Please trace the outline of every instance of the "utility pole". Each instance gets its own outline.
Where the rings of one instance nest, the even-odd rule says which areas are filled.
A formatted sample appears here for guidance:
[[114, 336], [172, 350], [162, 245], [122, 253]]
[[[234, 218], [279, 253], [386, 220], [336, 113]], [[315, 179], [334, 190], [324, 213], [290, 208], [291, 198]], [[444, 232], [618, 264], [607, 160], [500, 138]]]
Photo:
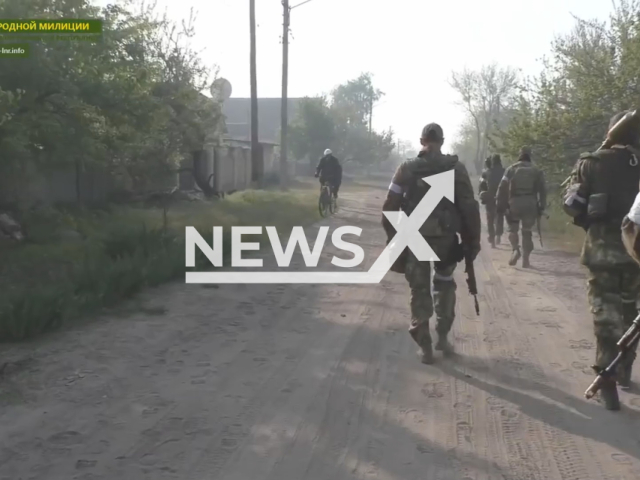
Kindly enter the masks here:
[[283, 46], [282, 69], [282, 84], [281, 107], [281, 130], [280, 153], [280, 184], [283, 189], [288, 185], [288, 145], [287, 141], [288, 125], [288, 55], [289, 37], [290, 13], [289, 0], [282, 0], [283, 10], [283, 31], [282, 40]]
[[280, 184], [282, 188], [285, 188], [288, 182], [288, 144], [287, 140], [288, 126], [288, 69], [290, 14], [291, 10], [310, 2], [311, 0], [306, 0], [291, 7], [289, 5], [289, 0], [282, 0], [283, 10], [283, 34], [282, 38], [283, 46], [282, 71], [282, 87], [281, 110], [281, 130], [280, 153]]
[[252, 169], [254, 180], [260, 181], [262, 174], [260, 166], [260, 150], [259, 139], [258, 108], [257, 85], [256, 45], [256, 23], [255, 0], [249, 0], [250, 6], [250, 70], [251, 92], [251, 147]]

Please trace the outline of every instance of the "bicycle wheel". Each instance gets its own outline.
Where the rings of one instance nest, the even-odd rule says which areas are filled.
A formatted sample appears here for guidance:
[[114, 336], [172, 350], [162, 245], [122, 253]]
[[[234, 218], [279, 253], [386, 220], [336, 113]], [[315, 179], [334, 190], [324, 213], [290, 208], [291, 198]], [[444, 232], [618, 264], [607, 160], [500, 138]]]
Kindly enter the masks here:
[[326, 217], [328, 208], [327, 193], [326, 189], [323, 188], [320, 195], [319, 200], [319, 212], [322, 217]]

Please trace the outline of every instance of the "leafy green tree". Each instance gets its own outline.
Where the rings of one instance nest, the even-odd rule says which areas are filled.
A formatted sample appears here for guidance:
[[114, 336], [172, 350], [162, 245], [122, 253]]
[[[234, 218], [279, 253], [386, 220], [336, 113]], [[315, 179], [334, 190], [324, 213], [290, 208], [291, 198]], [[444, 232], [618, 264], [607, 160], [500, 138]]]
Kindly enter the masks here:
[[208, 83], [210, 70], [202, 64], [198, 53], [189, 46], [193, 33], [193, 16], [179, 27], [167, 18], [156, 14], [153, 6], [126, 1], [99, 9], [86, 0], [0, 0], [0, 18], [103, 18], [103, 37], [97, 41], [59, 41], [47, 38], [32, 43], [30, 56], [12, 64], [12, 69], [0, 69], [0, 177], [12, 174], [18, 186], [27, 181], [35, 168], [42, 172], [61, 165], [96, 164], [108, 170], [125, 172], [138, 189], [148, 189], [156, 179], [175, 169], [180, 161], [202, 146], [203, 140], [221, 118], [220, 105], [208, 100], [200, 93]]
[[319, 97], [311, 98], [307, 97], [302, 100], [297, 113], [289, 129], [290, 135], [290, 147], [295, 158], [308, 158], [310, 162], [314, 162], [321, 157], [324, 150], [329, 147], [333, 148], [335, 140], [335, 125], [326, 97]]
[[366, 73], [335, 88], [330, 97], [304, 98], [290, 128], [291, 153], [298, 158], [307, 158], [314, 163], [326, 148], [330, 148], [347, 164], [352, 164], [361, 169], [378, 165], [387, 160], [395, 148], [393, 131], [376, 132], [370, 127], [372, 108], [384, 94], [373, 86], [371, 74]]
[[337, 119], [348, 126], [367, 126], [371, 131], [371, 123], [373, 107], [382, 97], [384, 93], [373, 86], [372, 74], [368, 73], [363, 73], [357, 79], [351, 80], [344, 84], [340, 85], [333, 90], [331, 107], [334, 112]]
[[551, 54], [545, 60], [541, 73], [523, 83], [509, 122], [500, 128], [497, 137], [504, 152], [515, 155], [520, 145], [525, 144], [532, 146], [536, 161], [543, 166], [553, 182], [563, 180], [581, 152], [596, 149], [603, 139], [611, 116], [622, 110], [637, 108], [640, 102], [640, 24], [637, 20], [640, 16], [640, 2], [636, 0], [622, 0], [616, 2], [614, 10], [608, 21], [589, 21], [577, 19], [573, 31], [551, 43]]

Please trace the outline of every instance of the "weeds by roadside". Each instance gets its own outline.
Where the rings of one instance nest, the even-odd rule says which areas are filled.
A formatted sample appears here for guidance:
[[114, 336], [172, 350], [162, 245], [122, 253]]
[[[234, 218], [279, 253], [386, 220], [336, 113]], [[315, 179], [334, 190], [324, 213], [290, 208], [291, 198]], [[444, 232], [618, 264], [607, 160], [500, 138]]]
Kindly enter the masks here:
[[[205, 239], [211, 239], [212, 226], [255, 225], [271, 225], [281, 228], [312, 223], [318, 218], [316, 191], [297, 189], [285, 193], [270, 191], [245, 191], [234, 194], [223, 201], [178, 203], [169, 208], [167, 229], [164, 228], [162, 209], [115, 207], [100, 211], [51, 211], [23, 218], [30, 242], [23, 245], [0, 245], [0, 341], [24, 340], [55, 329], [104, 307], [112, 307], [147, 287], [161, 284], [184, 275], [184, 226], [195, 226]], [[198, 252], [196, 259], [201, 269], [211, 267], [205, 257]]]
[[564, 212], [558, 200], [552, 199], [547, 210], [548, 219], [543, 219], [542, 227], [543, 231], [543, 236], [547, 238], [554, 248], [560, 249], [567, 252], [578, 254], [581, 252], [585, 233], [582, 229], [572, 224], [571, 220]]

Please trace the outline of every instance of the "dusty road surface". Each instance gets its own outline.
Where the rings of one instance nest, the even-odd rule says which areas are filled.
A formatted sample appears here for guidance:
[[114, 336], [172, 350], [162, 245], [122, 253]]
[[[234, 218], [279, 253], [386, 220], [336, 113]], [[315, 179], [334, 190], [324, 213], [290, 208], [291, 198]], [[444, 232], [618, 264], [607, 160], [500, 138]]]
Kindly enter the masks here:
[[[453, 334], [459, 355], [430, 367], [420, 364], [408, 332], [408, 292], [404, 278], [390, 272], [380, 286], [221, 286], [217, 288], [176, 284], [146, 293], [147, 308], [124, 318], [107, 318], [36, 344], [11, 348], [3, 354], [14, 361], [0, 382], [0, 480], [165, 480], [330, 480], [353, 479], [400, 480], [615, 480], [640, 478], [640, 395], [623, 392], [624, 411], [612, 413], [581, 397], [593, 377], [588, 367], [595, 353], [584, 289], [583, 273], [574, 258], [551, 250], [534, 252], [534, 270], [507, 267], [508, 249], [503, 245], [496, 250], [485, 247], [476, 264], [481, 312], [477, 318], [461, 271], [458, 275], [459, 311]], [[385, 190], [373, 188], [365, 194], [346, 190], [339, 215], [322, 222], [327, 225], [357, 224], [364, 229], [363, 242], [370, 263], [384, 245], [378, 218]]]

